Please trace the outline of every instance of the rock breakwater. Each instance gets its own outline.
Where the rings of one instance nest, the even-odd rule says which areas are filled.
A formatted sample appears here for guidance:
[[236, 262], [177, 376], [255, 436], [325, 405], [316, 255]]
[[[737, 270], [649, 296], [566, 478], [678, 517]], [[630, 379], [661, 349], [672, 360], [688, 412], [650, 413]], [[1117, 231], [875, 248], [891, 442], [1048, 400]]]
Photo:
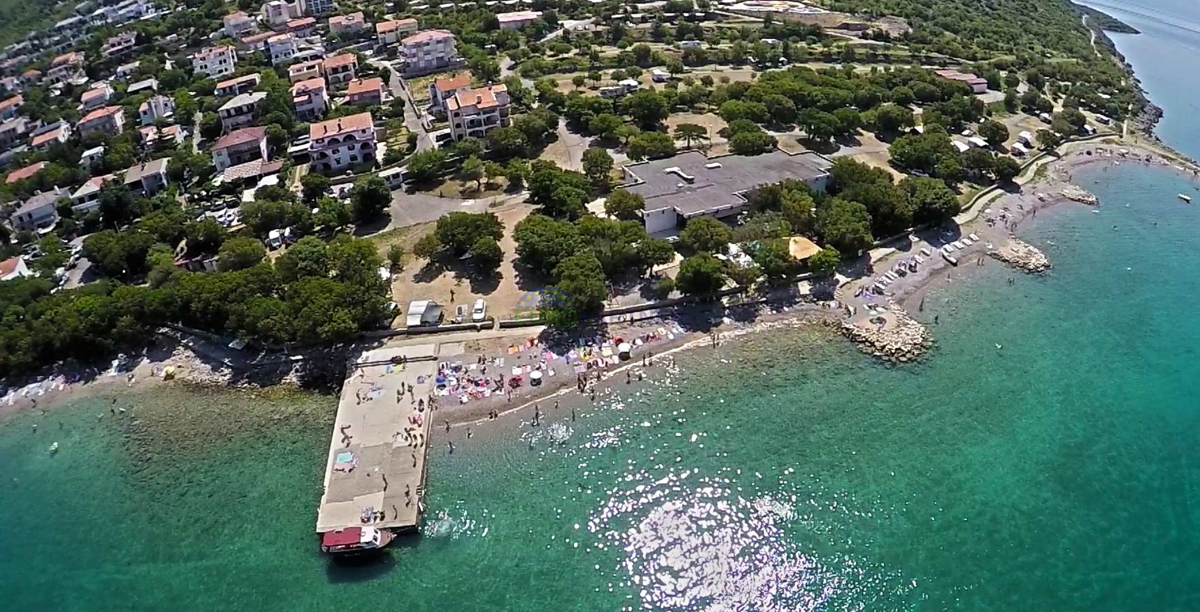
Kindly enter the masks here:
[[1049, 259], [1037, 248], [1016, 238], [1010, 238], [1007, 244], [997, 249], [989, 250], [988, 255], [1011, 266], [1033, 274], [1043, 273], [1051, 267]]
[[917, 359], [932, 345], [933, 339], [927, 328], [915, 320], [900, 308], [893, 306], [856, 320], [844, 322], [841, 326], [842, 333], [857, 343], [863, 352], [894, 362], [907, 362]]

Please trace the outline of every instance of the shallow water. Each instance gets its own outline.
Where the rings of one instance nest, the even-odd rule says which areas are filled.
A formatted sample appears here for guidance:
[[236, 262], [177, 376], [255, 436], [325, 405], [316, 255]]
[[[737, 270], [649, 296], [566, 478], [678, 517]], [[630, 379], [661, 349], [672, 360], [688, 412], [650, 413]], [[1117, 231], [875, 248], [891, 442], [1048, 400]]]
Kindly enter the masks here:
[[0, 526], [7, 549], [0, 562], [0, 599], [8, 610], [302, 610], [357, 609], [658, 610], [1197, 610], [1200, 459], [1197, 455], [1200, 327], [1191, 307], [1200, 289], [1189, 255], [1199, 247], [1200, 210], [1173, 197], [1193, 187], [1169, 171], [1126, 164], [1082, 171], [1076, 178], [1103, 199], [1099, 213], [1072, 204], [1044, 211], [1023, 233], [1056, 264], [1045, 278], [1022, 276], [993, 263], [933, 287], [922, 318], [940, 315], [935, 349], [925, 363], [885, 367], [824, 330], [775, 331], [679, 355], [680, 373], [659, 372], [635, 394], [618, 377], [601, 405], [579, 402], [574, 423], [566, 403], [535, 432], [513, 419], [476, 427], [469, 442], [459, 429], [453, 456], [436, 440], [424, 531], [365, 568], [334, 565], [317, 553], [312, 528], [334, 401], [331, 397], [166, 390], [120, 400], [131, 414], [113, 418], [103, 397], [46, 415], [26, 414], [0, 426], [0, 448], [9, 481], [0, 490]]

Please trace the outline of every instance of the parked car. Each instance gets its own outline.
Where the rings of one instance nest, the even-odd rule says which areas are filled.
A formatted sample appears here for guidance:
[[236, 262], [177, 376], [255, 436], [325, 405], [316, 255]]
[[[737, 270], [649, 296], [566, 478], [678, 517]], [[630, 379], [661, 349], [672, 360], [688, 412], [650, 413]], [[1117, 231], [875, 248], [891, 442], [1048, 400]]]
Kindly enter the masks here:
[[471, 311], [471, 320], [474, 322], [482, 322], [486, 317], [486, 302], [481, 298], [475, 301]]

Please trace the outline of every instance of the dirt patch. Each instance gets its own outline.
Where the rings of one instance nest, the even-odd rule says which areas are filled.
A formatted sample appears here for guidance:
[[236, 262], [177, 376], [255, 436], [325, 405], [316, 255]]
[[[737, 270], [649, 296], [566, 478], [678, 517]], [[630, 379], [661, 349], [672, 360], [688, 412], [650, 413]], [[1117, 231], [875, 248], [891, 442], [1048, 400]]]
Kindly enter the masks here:
[[[713, 114], [683, 113], [674, 113], [667, 118], [666, 122], [672, 134], [677, 126], [681, 124], [694, 124], [702, 126], [708, 131], [709, 141], [713, 144], [725, 143], [726, 139], [718, 133], [729, 125], [717, 115]], [[703, 146], [707, 143], [701, 143], [693, 146]]]

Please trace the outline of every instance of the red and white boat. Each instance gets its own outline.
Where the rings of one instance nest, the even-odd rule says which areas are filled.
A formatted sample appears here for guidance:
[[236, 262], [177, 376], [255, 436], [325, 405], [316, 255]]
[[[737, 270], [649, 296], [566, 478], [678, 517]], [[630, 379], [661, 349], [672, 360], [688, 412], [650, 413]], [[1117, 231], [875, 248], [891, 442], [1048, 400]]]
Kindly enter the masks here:
[[321, 533], [321, 551], [325, 553], [336, 554], [361, 553], [381, 549], [388, 545], [396, 536], [389, 530], [368, 526], [347, 528]]

